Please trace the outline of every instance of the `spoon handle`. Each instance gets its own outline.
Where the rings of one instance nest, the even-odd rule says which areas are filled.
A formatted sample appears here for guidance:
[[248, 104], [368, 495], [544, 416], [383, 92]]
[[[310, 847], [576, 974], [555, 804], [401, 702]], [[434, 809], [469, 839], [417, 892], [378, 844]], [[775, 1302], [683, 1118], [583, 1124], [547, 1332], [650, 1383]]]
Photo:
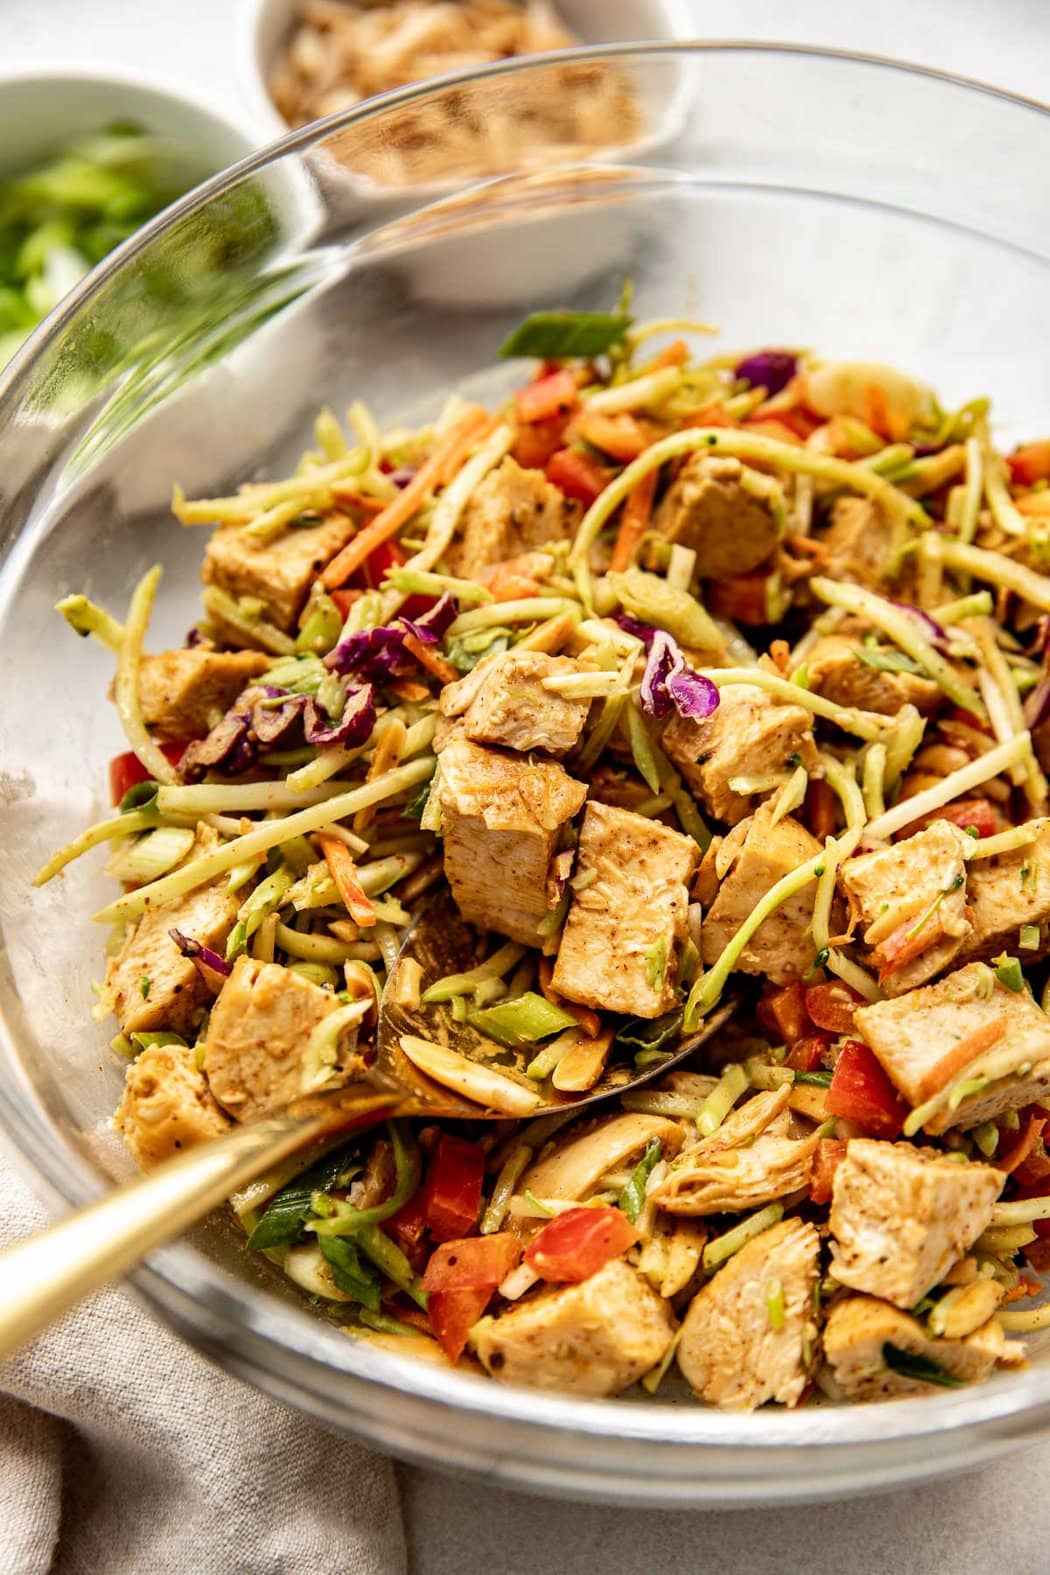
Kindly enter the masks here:
[[0, 1362], [5, 1360], [62, 1314], [104, 1284], [120, 1278], [153, 1249], [179, 1235], [239, 1189], [288, 1157], [338, 1131], [379, 1120], [397, 1101], [391, 1094], [362, 1089], [349, 1118], [346, 1108], [320, 1106], [313, 1114], [286, 1112], [249, 1125], [235, 1127], [222, 1136], [165, 1163], [146, 1176], [107, 1194], [98, 1202], [72, 1214], [38, 1234], [0, 1252]]

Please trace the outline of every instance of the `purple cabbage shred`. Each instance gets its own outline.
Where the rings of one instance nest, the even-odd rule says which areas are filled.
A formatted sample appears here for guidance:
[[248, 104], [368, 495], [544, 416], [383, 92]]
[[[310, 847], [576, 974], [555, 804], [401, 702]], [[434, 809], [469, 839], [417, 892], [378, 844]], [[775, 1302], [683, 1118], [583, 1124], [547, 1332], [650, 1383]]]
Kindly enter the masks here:
[[746, 381], [753, 387], [764, 387], [769, 397], [779, 394], [796, 374], [798, 363], [797, 357], [790, 352], [775, 350], [765, 350], [744, 358], [735, 367], [735, 376]]
[[217, 992], [221, 989], [225, 980], [231, 974], [231, 967], [217, 952], [173, 927], [169, 933], [183, 957], [191, 961], [200, 976], [209, 988]]
[[719, 704], [719, 691], [714, 683], [688, 666], [676, 641], [664, 631], [653, 630], [647, 661], [640, 688], [640, 697], [643, 709], [658, 720], [664, 717], [673, 709], [684, 719], [703, 720], [712, 714]]

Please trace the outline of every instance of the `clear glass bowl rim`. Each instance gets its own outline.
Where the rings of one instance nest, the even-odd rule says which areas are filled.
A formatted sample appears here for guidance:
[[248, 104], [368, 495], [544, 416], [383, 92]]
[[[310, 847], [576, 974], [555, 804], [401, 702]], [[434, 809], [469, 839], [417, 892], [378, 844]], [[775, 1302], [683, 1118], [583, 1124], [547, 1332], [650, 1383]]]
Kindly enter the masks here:
[[[835, 1486], [851, 1491], [907, 1479], [904, 1470], [881, 1471], [876, 1458], [907, 1444], [931, 1449], [933, 1438], [960, 1467], [1050, 1427], [1050, 1363], [967, 1390], [876, 1405], [736, 1415], [706, 1408], [576, 1399], [507, 1387], [358, 1345], [319, 1319], [233, 1277], [189, 1245], [176, 1244], [154, 1254], [130, 1277], [130, 1284], [165, 1321], [227, 1369], [327, 1421], [376, 1438], [396, 1452], [411, 1454], [414, 1427], [430, 1422], [432, 1445], [451, 1420], [509, 1424], [504, 1477], [556, 1492], [610, 1498], [640, 1444], [655, 1445], [669, 1477], [664, 1492], [657, 1481], [627, 1491], [623, 1501], [682, 1502], [683, 1489], [709, 1458], [723, 1462], [710, 1486], [727, 1492], [721, 1503], [828, 1496]], [[511, 59], [390, 92], [279, 138], [200, 185], [151, 221], [95, 268], [38, 328], [0, 375], [0, 429], [12, 419], [39, 363], [79, 313], [154, 240], [247, 177], [315, 146], [333, 134], [459, 85], [522, 74], [569, 58], [583, 62], [729, 56], [795, 57], [923, 79], [1050, 117], [1050, 105], [976, 79], [876, 54], [773, 41], [685, 39], [660, 43], [619, 43]], [[23, 1159], [32, 1182], [56, 1209], [83, 1206], [106, 1189], [102, 1176], [61, 1133], [0, 1083], [0, 1125]], [[553, 1471], [522, 1464], [543, 1449], [544, 1439], [581, 1448], [580, 1469], [559, 1487]], [[480, 1437], [466, 1468], [493, 1471], [492, 1438]], [[392, 1432], [377, 1425], [382, 1408], [410, 1403]], [[778, 1486], [753, 1478], [774, 1457], [786, 1475]], [[324, 1372], [344, 1381], [338, 1396], [325, 1396]], [[617, 1460], [600, 1449], [619, 1440], [632, 1450]], [[818, 1459], [825, 1476], [822, 1485], [804, 1480]], [[11, 1024], [0, 1022], [5, 1040], [14, 1037]], [[932, 1473], [914, 1457], [918, 1477]], [[676, 1469], [666, 1452], [681, 1456]]]

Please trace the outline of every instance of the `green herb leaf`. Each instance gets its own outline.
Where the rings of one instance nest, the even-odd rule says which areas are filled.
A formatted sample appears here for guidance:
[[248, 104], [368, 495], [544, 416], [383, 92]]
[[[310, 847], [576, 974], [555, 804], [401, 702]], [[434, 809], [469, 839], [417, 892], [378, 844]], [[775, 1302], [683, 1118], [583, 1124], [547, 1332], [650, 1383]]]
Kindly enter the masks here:
[[311, 1210], [311, 1201], [314, 1193], [327, 1191], [355, 1162], [357, 1151], [357, 1144], [343, 1147], [324, 1157], [315, 1165], [288, 1183], [274, 1197], [249, 1237], [247, 1245], [249, 1250], [258, 1251], [296, 1241]]
[[328, 1263], [335, 1283], [339, 1289], [354, 1297], [373, 1313], [379, 1312], [381, 1300], [379, 1275], [369, 1263], [363, 1262], [353, 1241], [345, 1237], [321, 1236], [318, 1241], [322, 1254]]
[[964, 1381], [947, 1372], [929, 1358], [902, 1349], [887, 1341], [882, 1347], [882, 1357], [887, 1368], [900, 1376], [944, 1387], [962, 1387]]
[[558, 360], [576, 357], [587, 358], [601, 354], [624, 338], [634, 319], [621, 313], [542, 311], [529, 315], [500, 346], [499, 355], [504, 358], [517, 357], [535, 357], [547, 360]]
[[627, 1184], [620, 1193], [617, 1204], [633, 1225], [637, 1221], [645, 1201], [646, 1187], [650, 1174], [662, 1156], [662, 1145], [659, 1139], [654, 1137], [648, 1143], [643, 1157], [634, 1170]]

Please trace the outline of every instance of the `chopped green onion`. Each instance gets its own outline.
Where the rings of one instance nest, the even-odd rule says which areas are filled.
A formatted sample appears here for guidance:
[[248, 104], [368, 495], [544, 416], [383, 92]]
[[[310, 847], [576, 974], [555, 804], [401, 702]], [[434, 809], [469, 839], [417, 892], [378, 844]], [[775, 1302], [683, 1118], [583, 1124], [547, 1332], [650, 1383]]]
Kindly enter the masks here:
[[996, 977], [999, 982], [1014, 993], [1022, 993], [1025, 987], [1025, 981], [1020, 961], [1015, 957], [1002, 954], [994, 960]]
[[811, 1071], [795, 1072], [794, 1083], [824, 1087], [830, 1087], [833, 1075], [830, 1071], [821, 1071]]
[[1041, 937], [1040, 927], [1036, 925], [1022, 925], [1019, 931], [1019, 947], [1026, 950], [1035, 950], [1039, 948]]
[[372, 1267], [362, 1261], [357, 1248], [353, 1242], [344, 1238], [329, 1236], [320, 1236], [317, 1241], [322, 1254], [329, 1266], [333, 1281], [339, 1289], [352, 1296], [373, 1313], [379, 1313], [381, 1302], [379, 1276]]
[[645, 1203], [646, 1189], [650, 1175], [662, 1156], [662, 1145], [659, 1138], [654, 1137], [649, 1141], [642, 1159], [632, 1172], [629, 1180], [621, 1192], [616, 1204], [626, 1215], [632, 1224], [636, 1222]]
[[891, 1371], [903, 1377], [944, 1387], [961, 1387], [965, 1381], [948, 1372], [936, 1363], [923, 1355], [903, 1350], [890, 1342], [885, 1342], [882, 1347], [882, 1357], [886, 1367]]
[[515, 999], [497, 1004], [469, 1014], [468, 1021], [477, 1031], [513, 1049], [578, 1027], [576, 1020], [571, 1014], [545, 999], [542, 995], [530, 991]]
[[520, 1144], [512, 1149], [499, 1172], [488, 1204], [482, 1216], [479, 1232], [483, 1235], [498, 1232], [502, 1227], [510, 1200], [523, 1173], [533, 1159], [533, 1150], [528, 1144]]
[[742, 1064], [733, 1063], [725, 1069], [715, 1087], [706, 1097], [700, 1107], [696, 1119], [698, 1133], [703, 1137], [709, 1136], [720, 1127], [740, 1097], [749, 1086], [746, 1070]]

